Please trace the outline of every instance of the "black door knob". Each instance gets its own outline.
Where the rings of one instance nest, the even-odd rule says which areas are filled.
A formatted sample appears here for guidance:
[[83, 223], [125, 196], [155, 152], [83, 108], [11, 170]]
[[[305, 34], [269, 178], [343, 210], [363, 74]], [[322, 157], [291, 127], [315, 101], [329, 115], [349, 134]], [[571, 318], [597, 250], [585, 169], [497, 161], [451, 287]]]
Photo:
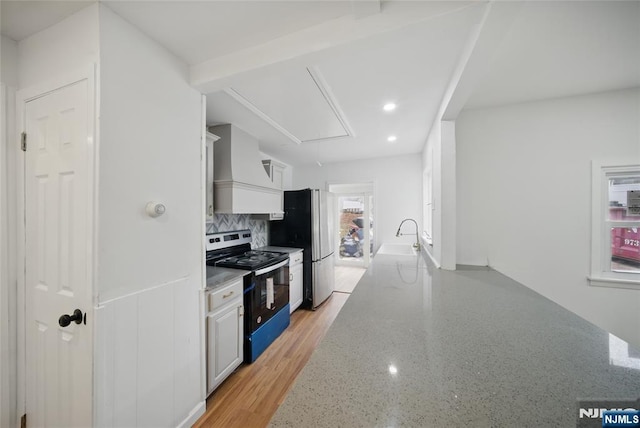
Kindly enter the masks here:
[[77, 309], [75, 309], [73, 315], [63, 314], [59, 319], [59, 325], [62, 327], [66, 327], [70, 325], [72, 321], [75, 321], [76, 325], [81, 323], [83, 318], [83, 314], [81, 310]]

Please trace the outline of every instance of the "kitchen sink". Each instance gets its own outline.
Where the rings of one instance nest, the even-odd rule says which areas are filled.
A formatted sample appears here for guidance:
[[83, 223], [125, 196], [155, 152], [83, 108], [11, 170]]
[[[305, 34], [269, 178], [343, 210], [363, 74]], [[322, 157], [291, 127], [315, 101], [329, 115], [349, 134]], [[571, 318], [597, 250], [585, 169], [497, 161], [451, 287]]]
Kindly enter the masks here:
[[417, 250], [414, 248], [412, 244], [404, 243], [383, 243], [375, 255], [384, 255], [407, 256], [417, 256], [418, 254]]

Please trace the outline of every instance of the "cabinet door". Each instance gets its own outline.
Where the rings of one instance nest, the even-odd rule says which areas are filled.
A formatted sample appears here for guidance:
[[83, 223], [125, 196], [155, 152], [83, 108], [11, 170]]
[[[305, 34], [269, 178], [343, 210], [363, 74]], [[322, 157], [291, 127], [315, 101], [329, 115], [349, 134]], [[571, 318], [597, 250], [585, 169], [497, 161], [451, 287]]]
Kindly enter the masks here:
[[303, 300], [303, 277], [302, 264], [300, 263], [290, 267], [290, 282], [289, 286], [290, 294], [290, 311], [291, 313], [300, 306]]
[[220, 138], [217, 136], [208, 132], [206, 133], [206, 148], [205, 159], [206, 181], [205, 185], [206, 199], [206, 217], [207, 221], [212, 221], [214, 216], [214, 205], [213, 207], [214, 195], [214, 143]]
[[238, 305], [234, 305], [226, 309], [208, 316], [207, 317], [207, 394], [214, 390], [237, 367], [242, 363], [243, 357], [243, 307], [241, 303]]
[[213, 174], [213, 155], [214, 149], [213, 144], [213, 140], [207, 138], [206, 145], [206, 220], [213, 220], [213, 215], [214, 211], [213, 204], [213, 187], [214, 183]]
[[272, 167], [271, 179], [273, 183], [277, 186], [278, 190], [283, 188], [283, 181], [284, 169], [281, 165], [274, 164]]

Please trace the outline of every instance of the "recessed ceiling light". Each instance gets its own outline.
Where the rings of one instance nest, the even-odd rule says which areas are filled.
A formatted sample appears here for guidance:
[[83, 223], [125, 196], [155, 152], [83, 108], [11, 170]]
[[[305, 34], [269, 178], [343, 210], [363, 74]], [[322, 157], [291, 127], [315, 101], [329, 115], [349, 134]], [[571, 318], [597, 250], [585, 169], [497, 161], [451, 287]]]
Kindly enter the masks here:
[[389, 112], [395, 110], [396, 106], [397, 107], [395, 103], [388, 103], [383, 106], [383, 110]]
[[393, 142], [396, 141], [397, 137], [394, 135], [392, 135], [387, 138], [388, 143], [389, 142]]

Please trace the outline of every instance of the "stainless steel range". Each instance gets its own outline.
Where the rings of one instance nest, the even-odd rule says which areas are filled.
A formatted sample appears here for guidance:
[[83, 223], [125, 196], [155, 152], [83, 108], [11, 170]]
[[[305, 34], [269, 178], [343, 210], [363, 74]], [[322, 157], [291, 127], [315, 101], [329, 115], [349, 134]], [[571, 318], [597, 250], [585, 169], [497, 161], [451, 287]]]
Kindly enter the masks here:
[[251, 250], [251, 243], [252, 239], [250, 230], [241, 230], [206, 235], [207, 249], [206, 253], [207, 265], [212, 266], [250, 270], [251, 274], [245, 276], [244, 283], [244, 306], [245, 310], [244, 325], [244, 363], [252, 363], [284, 330], [289, 324], [289, 286], [288, 263], [289, 257], [287, 253]]
[[256, 251], [248, 251], [236, 256], [228, 257], [221, 260], [216, 263], [217, 266], [243, 269], [250, 270], [254, 270], [269, 266], [275, 262], [284, 260], [288, 258], [288, 254], [278, 252]]

